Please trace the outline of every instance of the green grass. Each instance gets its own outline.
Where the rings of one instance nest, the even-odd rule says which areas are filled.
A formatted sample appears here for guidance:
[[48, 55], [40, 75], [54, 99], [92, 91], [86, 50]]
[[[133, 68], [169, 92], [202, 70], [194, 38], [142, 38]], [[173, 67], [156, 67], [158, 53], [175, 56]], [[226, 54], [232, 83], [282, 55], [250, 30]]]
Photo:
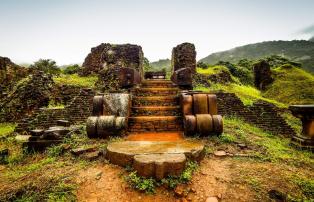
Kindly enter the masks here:
[[14, 123], [0, 123], [0, 137], [2, 136], [6, 136], [14, 132], [14, 130], [16, 126], [16, 124]]
[[151, 178], [146, 178], [139, 176], [138, 176], [136, 171], [133, 171], [125, 178], [128, 183], [130, 183], [133, 188], [138, 190], [143, 191], [148, 194], [152, 194], [155, 193], [155, 189], [157, 185], [157, 183], [155, 179]]
[[223, 134], [219, 136], [219, 140], [224, 143], [232, 143], [236, 141], [236, 137], [235, 136], [231, 134], [223, 133]]
[[215, 83], [211, 83], [211, 84], [210, 88], [207, 88], [200, 86], [195, 87], [194, 90], [201, 90], [205, 92], [214, 92], [221, 91], [225, 92], [234, 93], [240, 98], [244, 105], [252, 105], [255, 101], [259, 100], [268, 101], [266, 102], [272, 103], [279, 107], [287, 107], [286, 105], [275, 100], [263, 97], [261, 91], [260, 91], [253, 87], [249, 85], [243, 85], [236, 83], [223, 84]]
[[[273, 104], [281, 108], [285, 108], [292, 104], [313, 104], [314, 100], [314, 76], [296, 67], [289, 65], [283, 65], [279, 67], [272, 70], [274, 79], [275, 79], [273, 83], [269, 85], [267, 89], [263, 92], [250, 85], [245, 85], [241, 83], [237, 77], [232, 77], [234, 82], [225, 84], [215, 83], [211, 82], [210, 88], [206, 88], [202, 86], [196, 86], [194, 90], [211, 91], [211, 92], [220, 91], [234, 93], [240, 98], [245, 105], [251, 105], [258, 100], [262, 100]], [[197, 68], [197, 72], [201, 74], [207, 75], [216, 74], [225, 69], [228, 71], [226, 67], [222, 66], [214, 66], [207, 69]]]
[[301, 174], [295, 174], [291, 176], [290, 177], [291, 182], [297, 185], [301, 190], [303, 194], [308, 200], [312, 199], [313, 201], [314, 197], [314, 179], [310, 179], [300, 175]]
[[245, 178], [246, 181], [254, 191], [258, 192], [261, 191], [261, 182], [256, 178], [252, 176], [247, 176], [246, 180]]
[[[155, 193], [156, 186], [160, 186], [164, 185], [171, 189], [174, 189], [177, 185], [187, 183], [191, 180], [194, 172], [198, 169], [198, 165], [197, 163], [192, 161], [188, 161], [185, 168], [181, 174], [180, 176], [168, 176], [165, 178], [158, 181], [153, 178], [146, 178], [139, 176], [138, 175], [136, 171], [132, 171], [129, 175], [125, 176], [125, 180], [135, 189], [142, 191], [148, 194], [152, 194]], [[129, 167], [126, 167], [127, 172], [133, 169]]]
[[288, 124], [289, 125], [294, 129], [297, 134], [300, 134], [302, 130], [302, 123], [300, 119], [294, 116], [290, 113], [286, 112], [284, 112], [280, 114], [285, 120]]
[[292, 164], [298, 166], [305, 165], [314, 165], [313, 153], [308, 151], [304, 151], [298, 150], [290, 145], [290, 138], [286, 138], [273, 135], [266, 132], [254, 126], [249, 124], [242, 120], [235, 117], [224, 117], [224, 125], [225, 127], [224, 134], [228, 134], [233, 136], [236, 141], [245, 143], [249, 145], [254, 146], [256, 149], [255, 155], [262, 161], [279, 162], [279, 163], [284, 162], [288, 164]]
[[77, 201], [75, 191], [77, 188], [78, 187], [74, 184], [68, 183], [61, 181], [56, 186], [52, 187], [52, 188], [48, 194], [48, 201], [51, 202], [53, 201], [58, 202], [72, 202]]
[[224, 66], [209, 66], [209, 67], [205, 69], [197, 67], [197, 73], [203, 74], [206, 75], [210, 75], [219, 73], [224, 70], [225, 71], [230, 71]]
[[63, 104], [57, 104], [50, 102], [48, 106], [46, 107], [49, 109], [62, 109], [66, 106]]
[[269, 87], [262, 95], [265, 97], [270, 98], [289, 105], [294, 104], [314, 104], [314, 76], [296, 67], [289, 65], [284, 65], [274, 69], [273, 74], [275, 81]]
[[82, 77], [77, 74], [73, 74], [67, 75], [63, 74], [61, 75], [53, 78], [54, 82], [58, 84], [74, 85], [75, 86], [86, 87], [93, 88], [95, 84], [99, 77], [95, 76]]
[[[14, 162], [9, 162], [8, 167], [10, 168], [5, 174], [5, 176], [13, 180], [13, 179], [17, 179], [28, 174], [41, 169], [47, 165], [55, 162], [56, 158], [52, 157], [48, 157], [36, 162], [27, 165], [25, 166], [17, 164], [21, 162], [13, 163]], [[23, 159], [27, 157], [25, 156], [20, 155], [24, 158]]]

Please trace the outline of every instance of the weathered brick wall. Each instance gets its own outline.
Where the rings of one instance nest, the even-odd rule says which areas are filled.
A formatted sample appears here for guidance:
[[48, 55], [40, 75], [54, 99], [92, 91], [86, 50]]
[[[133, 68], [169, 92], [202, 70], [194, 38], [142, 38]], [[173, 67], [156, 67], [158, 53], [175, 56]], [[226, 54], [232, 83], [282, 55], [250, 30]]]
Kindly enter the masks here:
[[19, 80], [26, 77], [30, 72], [31, 71], [27, 68], [19, 66], [12, 62], [9, 58], [0, 56], [0, 95], [3, 92], [10, 90]]
[[68, 120], [72, 123], [80, 123], [85, 122], [88, 117], [89, 116], [90, 116], [92, 112], [93, 100], [95, 93], [92, 89], [83, 89], [79, 92], [81, 93], [73, 99], [71, 103], [67, 106], [65, 108], [67, 111]]
[[188, 43], [183, 43], [173, 48], [172, 53], [171, 65], [172, 67], [172, 73], [171, 80], [181, 88], [184, 89], [192, 89], [192, 76], [196, 71], [196, 53], [194, 44]]
[[92, 89], [81, 89], [79, 94], [67, 105], [63, 108], [59, 109], [53, 108], [42, 108], [35, 111], [32, 115], [21, 120], [16, 129], [17, 132], [26, 131], [36, 128], [47, 128], [56, 125], [56, 121], [60, 119], [64, 119], [70, 121], [70, 123], [84, 123], [89, 115], [90, 116], [92, 109], [92, 103], [93, 97], [95, 93]]
[[82, 87], [73, 85], [55, 85], [55, 86], [52, 91], [53, 98], [52, 98], [55, 104], [59, 104], [68, 105], [74, 98], [74, 97], [78, 96]]
[[245, 106], [239, 98], [233, 93], [227, 93], [219, 92], [216, 93], [218, 102], [218, 113], [227, 116], [236, 116], [241, 118], [248, 122], [253, 124], [260, 128], [270, 132], [274, 134], [278, 134], [286, 136], [290, 136], [296, 133], [286, 122], [283, 117], [280, 116], [280, 109], [275, 106], [267, 102], [259, 101], [255, 103], [251, 106]]
[[172, 60], [171, 60], [173, 71], [175, 71], [182, 68], [190, 68], [194, 73], [196, 70], [196, 53], [194, 44], [188, 43], [183, 43], [173, 48], [172, 53]]
[[143, 52], [141, 46], [130, 44], [115, 44], [103, 43], [98, 46], [91, 49], [91, 53], [89, 53], [85, 60], [83, 64], [83, 68], [81, 69], [80, 74], [87, 75], [93, 73], [98, 73], [104, 69], [108, 69], [118, 67], [125, 67], [135, 69], [142, 74], [143, 58]]
[[31, 114], [35, 110], [44, 107], [48, 106], [51, 95], [51, 91], [54, 85], [54, 82], [51, 76], [44, 73], [40, 71], [36, 71], [30, 75], [26, 78], [21, 80], [16, 84], [14, 88], [5, 98], [1, 99], [0, 106], [0, 121], [14, 122], [19, 120], [23, 118], [27, 114]]

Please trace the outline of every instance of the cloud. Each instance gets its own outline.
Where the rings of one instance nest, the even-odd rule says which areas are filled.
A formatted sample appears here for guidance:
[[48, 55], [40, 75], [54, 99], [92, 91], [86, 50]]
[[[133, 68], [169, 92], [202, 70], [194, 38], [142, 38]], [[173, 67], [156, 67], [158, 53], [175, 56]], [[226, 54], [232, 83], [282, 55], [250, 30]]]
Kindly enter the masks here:
[[312, 25], [307, 27], [301, 30], [300, 33], [305, 34], [314, 34], [314, 24]]

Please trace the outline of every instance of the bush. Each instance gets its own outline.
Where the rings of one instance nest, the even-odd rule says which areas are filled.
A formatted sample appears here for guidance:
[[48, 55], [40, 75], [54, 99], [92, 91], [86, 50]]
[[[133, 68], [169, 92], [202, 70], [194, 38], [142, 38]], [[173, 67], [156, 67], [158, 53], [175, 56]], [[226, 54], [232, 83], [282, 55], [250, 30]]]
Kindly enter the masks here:
[[192, 179], [192, 176], [194, 172], [198, 169], [198, 165], [197, 163], [192, 161], [188, 161], [185, 169], [180, 176], [169, 176], [161, 180], [161, 183], [166, 185], [170, 188], [172, 189], [176, 187], [178, 184], [187, 183]]
[[40, 59], [37, 61], [32, 65], [29, 67], [40, 71], [46, 72], [44, 73], [55, 75], [59, 75], [61, 73], [61, 69], [56, 65], [56, 62], [50, 59]]
[[132, 171], [126, 178], [126, 181], [130, 183], [132, 187], [141, 191], [144, 191], [149, 194], [155, 193], [155, 189], [157, 182], [152, 178], [146, 178], [138, 176], [136, 171]]
[[209, 66], [205, 63], [203, 62], [198, 62], [197, 65], [197, 67], [204, 69], [207, 69], [208, 67]]
[[242, 66], [235, 65], [229, 62], [227, 62], [221, 61], [216, 64], [218, 65], [222, 65], [226, 67], [227, 67], [231, 74], [239, 79], [242, 84], [247, 84], [252, 85], [253, 83], [253, 74], [251, 66], [250, 68], [251, 63], [247, 60], [243, 59], [245, 60], [242, 60], [237, 64], [244, 65]]
[[63, 73], [66, 74], [75, 74], [79, 72], [77, 71], [79, 71], [81, 67], [77, 64], [72, 65], [67, 66], [63, 69]]

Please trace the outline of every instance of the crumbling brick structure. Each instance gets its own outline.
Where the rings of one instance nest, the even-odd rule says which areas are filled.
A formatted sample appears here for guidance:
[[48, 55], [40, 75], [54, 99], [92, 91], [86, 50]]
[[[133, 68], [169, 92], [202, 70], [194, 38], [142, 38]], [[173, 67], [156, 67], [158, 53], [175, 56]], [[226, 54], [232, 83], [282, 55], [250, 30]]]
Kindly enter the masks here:
[[19, 120], [27, 114], [31, 114], [35, 110], [45, 106], [48, 106], [51, 93], [54, 83], [52, 79], [51, 75], [47, 75], [40, 71], [36, 71], [32, 74], [22, 80], [17, 84], [14, 87], [13, 91], [7, 96], [1, 100], [0, 107], [1, 111], [0, 112], [0, 121], [14, 121]]
[[173, 48], [172, 53], [172, 69], [173, 73], [171, 79], [171, 80], [182, 88], [192, 89], [192, 76], [196, 71], [196, 53], [194, 44], [188, 43], [183, 43]]
[[13, 87], [13, 86], [16, 82], [22, 78], [26, 77], [28, 73], [28, 69], [15, 64], [9, 58], [0, 56], [0, 94]]
[[272, 83], [273, 82], [273, 78], [271, 76], [271, 71], [270, 66], [268, 62], [264, 60], [261, 60], [261, 61], [255, 64], [254, 64], [253, 68], [254, 72], [254, 83], [255, 87], [261, 90], [265, 90], [266, 86]]
[[106, 86], [106, 89], [101, 90], [116, 90], [120, 88], [127, 88], [139, 83], [140, 83], [143, 73], [143, 52], [141, 46], [136, 45], [128, 44], [115, 45], [107, 43], [103, 43], [98, 46], [91, 49], [91, 53], [89, 53], [84, 62], [83, 67], [80, 72], [81, 75], [88, 75], [94, 73], [99, 74], [100, 86]]

